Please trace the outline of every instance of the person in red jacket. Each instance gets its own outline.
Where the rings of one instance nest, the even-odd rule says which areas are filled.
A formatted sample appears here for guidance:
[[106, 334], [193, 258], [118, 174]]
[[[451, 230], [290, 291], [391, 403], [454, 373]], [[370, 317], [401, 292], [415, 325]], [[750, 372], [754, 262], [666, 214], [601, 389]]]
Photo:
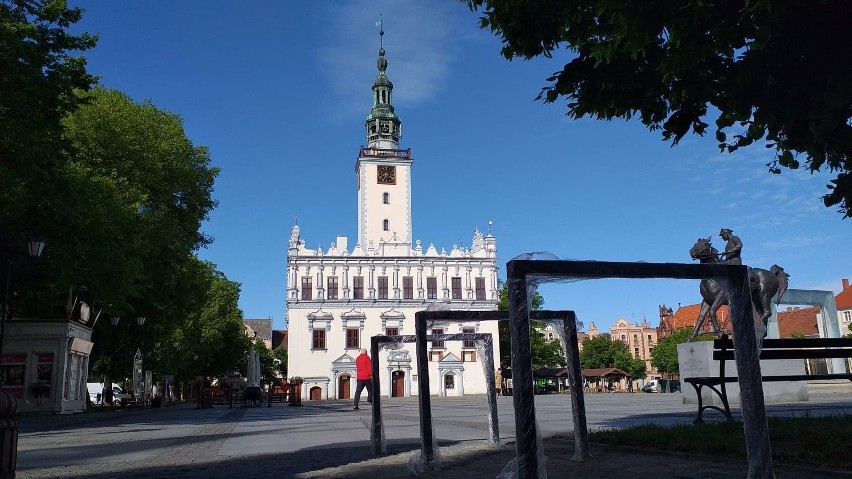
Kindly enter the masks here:
[[354, 411], [359, 409], [359, 401], [362, 390], [366, 388], [367, 392], [367, 402], [371, 404], [371, 395], [372, 385], [371, 381], [372, 373], [372, 363], [371, 359], [367, 354], [366, 349], [360, 349], [360, 354], [356, 359], [356, 375], [357, 383], [354, 401]]

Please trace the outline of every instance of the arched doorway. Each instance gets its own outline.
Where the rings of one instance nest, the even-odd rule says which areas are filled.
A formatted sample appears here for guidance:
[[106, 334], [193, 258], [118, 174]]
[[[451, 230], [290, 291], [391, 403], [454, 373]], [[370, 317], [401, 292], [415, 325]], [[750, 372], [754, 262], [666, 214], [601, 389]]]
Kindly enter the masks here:
[[338, 395], [338, 399], [351, 399], [350, 391], [351, 389], [350, 384], [351, 376], [347, 374], [340, 374], [338, 381], [338, 389], [337, 387]]
[[404, 371], [397, 370], [392, 373], [392, 378], [391, 397], [405, 397], [405, 375]]
[[315, 387], [310, 388], [309, 392], [310, 396], [310, 400], [321, 400], [322, 398], [322, 388], [318, 386], [313, 386]]
[[459, 393], [456, 374], [449, 372], [444, 375], [444, 387], [446, 396], [458, 396]]

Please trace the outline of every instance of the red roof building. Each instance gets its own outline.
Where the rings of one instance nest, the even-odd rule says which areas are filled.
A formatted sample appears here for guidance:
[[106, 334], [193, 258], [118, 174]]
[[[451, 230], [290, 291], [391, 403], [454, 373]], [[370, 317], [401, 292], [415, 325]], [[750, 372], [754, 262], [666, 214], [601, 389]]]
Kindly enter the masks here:
[[850, 287], [849, 279], [844, 278], [842, 281], [842, 289], [840, 293], [836, 295], [835, 300], [839, 318], [840, 333], [843, 335], [852, 333], [852, 287]]
[[780, 338], [787, 338], [800, 336], [811, 337], [819, 337], [817, 324], [818, 316], [821, 312], [820, 306], [812, 306], [803, 308], [797, 307], [788, 307], [786, 310], [777, 312], [777, 316]]
[[[682, 328], [694, 328], [700, 312], [700, 304], [683, 306], [679, 305], [677, 310], [675, 311], [665, 305], [659, 306], [660, 316], [660, 324], [658, 328], [658, 338], [662, 339], [670, 336], [672, 332]], [[727, 306], [721, 306], [716, 314], [719, 321], [719, 325], [722, 330], [730, 334], [731, 330], [730, 323], [730, 314]], [[704, 333], [713, 333], [712, 326], [708, 316], [704, 321], [701, 330]]]

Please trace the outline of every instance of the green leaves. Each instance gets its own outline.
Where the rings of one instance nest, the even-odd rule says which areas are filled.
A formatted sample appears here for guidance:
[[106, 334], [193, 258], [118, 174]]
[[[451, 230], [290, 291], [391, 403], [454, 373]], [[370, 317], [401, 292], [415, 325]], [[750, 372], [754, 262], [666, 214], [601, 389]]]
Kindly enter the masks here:
[[[838, 205], [844, 217], [852, 216], [852, 127], [849, 123], [852, 101], [852, 32], [846, 20], [852, 16], [852, 3], [827, 0], [776, 2], [627, 2], [612, 0], [557, 2], [546, 0], [467, 0], [472, 11], [482, 10], [481, 26], [489, 28], [504, 42], [501, 52], [507, 59], [549, 56], [554, 49], [565, 47], [577, 54], [536, 97], [550, 104], [565, 96], [569, 118], [629, 119], [636, 115], [652, 131], [660, 131], [663, 139], [675, 143], [688, 133], [704, 135], [708, 111], [718, 112], [715, 136], [721, 150], [732, 152], [765, 139], [769, 148], [774, 148], [779, 158], [769, 172], [779, 173], [782, 168], [799, 169], [801, 157], [812, 172], [825, 167], [838, 174], [823, 199], [827, 206]], [[734, 126], [744, 121], [745, 132]]]
[[[651, 365], [661, 373], [672, 375], [679, 375], [679, 367], [677, 349], [678, 344], [686, 342], [692, 333], [691, 328], [682, 328], [675, 331], [668, 337], [660, 340], [651, 353]], [[714, 339], [709, 335], [703, 335], [696, 338], [698, 341]]]

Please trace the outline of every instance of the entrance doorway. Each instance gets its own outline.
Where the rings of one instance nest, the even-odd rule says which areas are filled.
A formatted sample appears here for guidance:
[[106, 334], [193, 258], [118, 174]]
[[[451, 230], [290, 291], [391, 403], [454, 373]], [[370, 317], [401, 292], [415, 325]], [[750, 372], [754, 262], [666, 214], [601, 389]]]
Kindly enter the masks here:
[[309, 392], [310, 396], [310, 400], [321, 400], [322, 398], [322, 388], [318, 386], [316, 386], [311, 388]]
[[350, 394], [350, 381], [351, 377], [347, 374], [342, 374], [344, 375], [339, 376], [338, 385], [338, 399], [351, 399]]
[[404, 397], [405, 391], [405, 386], [404, 388], [405, 380], [405, 373], [402, 371], [394, 371], [392, 374], [392, 386], [391, 390], [392, 394], [392, 397]]

